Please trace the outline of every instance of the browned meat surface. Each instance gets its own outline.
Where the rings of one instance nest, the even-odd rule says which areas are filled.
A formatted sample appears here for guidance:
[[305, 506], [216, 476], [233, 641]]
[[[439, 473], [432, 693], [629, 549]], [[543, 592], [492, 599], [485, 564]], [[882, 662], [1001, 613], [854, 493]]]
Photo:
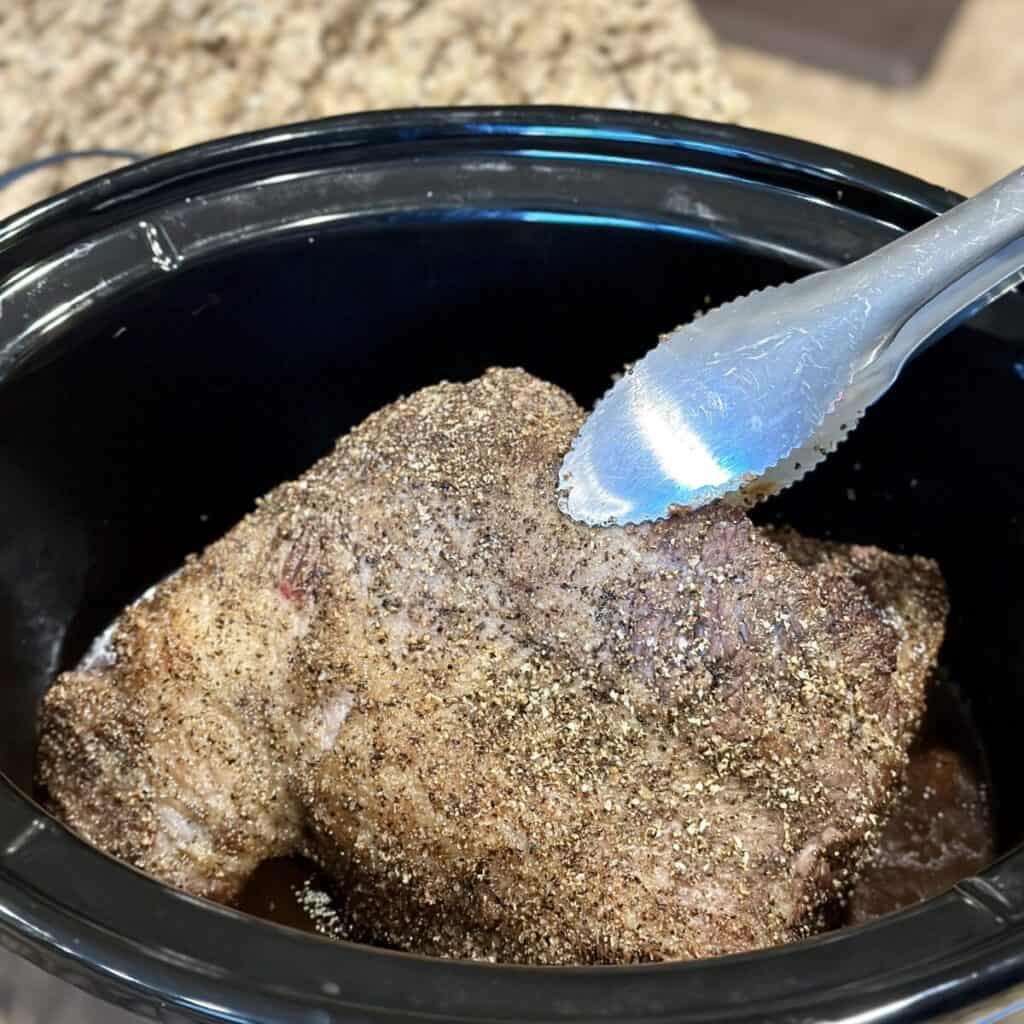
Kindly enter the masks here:
[[604, 962], [706, 956], [779, 943], [819, 926], [823, 904], [844, 888], [882, 825], [921, 713], [925, 680], [942, 635], [946, 607], [936, 566], [863, 548], [837, 549], [762, 534], [739, 512], [721, 506], [645, 527], [593, 531], [561, 516], [553, 497], [557, 466], [584, 414], [563, 391], [507, 369], [471, 382], [430, 387], [371, 416], [299, 480], [277, 487], [245, 520], [119, 621], [114, 666], [62, 675], [44, 702], [38, 775], [54, 806], [69, 824], [102, 848], [197, 894], [233, 900], [262, 859], [305, 851], [342, 884], [347, 935], [429, 953], [543, 963]]
[[[929, 682], [927, 708], [918, 735], [909, 753], [909, 762], [889, 820], [882, 831], [877, 850], [871, 853], [851, 892], [840, 897], [829, 916], [829, 926], [837, 928], [869, 921], [943, 892], [964, 877], [978, 873], [992, 862], [997, 848], [990, 793], [975, 724], [957, 689], [943, 679]], [[344, 934], [343, 903], [334, 886], [313, 863], [299, 856], [264, 862], [248, 880], [236, 904], [244, 911], [274, 922], [328, 934]]]

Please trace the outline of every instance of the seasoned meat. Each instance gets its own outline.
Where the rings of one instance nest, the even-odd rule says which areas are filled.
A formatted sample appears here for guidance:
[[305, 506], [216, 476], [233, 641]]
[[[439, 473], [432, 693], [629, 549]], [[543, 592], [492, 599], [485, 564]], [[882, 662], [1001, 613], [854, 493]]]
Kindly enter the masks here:
[[261, 860], [298, 851], [315, 858], [346, 894], [342, 927], [353, 938], [440, 955], [541, 963], [593, 963], [708, 956], [777, 944], [819, 927], [824, 905], [846, 886], [885, 818], [921, 713], [925, 681], [942, 635], [947, 605], [935, 565], [866, 548], [826, 548], [786, 535], [764, 535], [740, 512], [721, 505], [643, 527], [591, 529], [564, 518], [553, 499], [557, 468], [584, 414], [565, 393], [518, 370], [495, 370], [470, 383], [432, 386], [369, 417], [299, 480], [281, 485], [228, 534], [124, 615], [116, 628], [114, 664], [62, 675], [44, 700], [38, 774], [57, 812], [88, 841], [193, 893], [231, 901]]

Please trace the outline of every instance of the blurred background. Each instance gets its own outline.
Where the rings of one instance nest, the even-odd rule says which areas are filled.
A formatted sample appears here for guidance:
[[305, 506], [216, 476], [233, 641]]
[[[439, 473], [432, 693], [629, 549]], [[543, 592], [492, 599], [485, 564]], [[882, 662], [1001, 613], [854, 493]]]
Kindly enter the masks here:
[[[455, 0], [5, 0], [0, 10], [0, 218], [140, 154], [151, 155], [221, 135], [338, 113], [398, 106], [487, 103], [567, 103], [653, 110], [733, 122], [816, 141], [880, 161], [963, 193], [974, 192], [1024, 162], [1024, 47], [1020, 44], [1023, 0], [773, 0], [519, 0], [497, 3]], [[124, 1024], [133, 1019], [47, 977], [0, 949], [0, 1024]], [[65, 158], [67, 153], [97, 150], [105, 155]]]
[[[730, 121], [822, 142], [879, 160], [962, 192], [975, 191], [1018, 164], [1024, 141], [1024, 52], [1019, 44], [1021, 0], [863, 0], [842, 4], [805, 0], [518, 0], [494, 4], [466, 0], [7, 0], [0, 11], [0, 172], [69, 151], [93, 150], [153, 154], [233, 132], [362, 109], [435, 104], [552, 102], [638, 108]], [[61, 161], [9, 182], [0, 191], [0, 216], [124, 161], [117, 155]]]

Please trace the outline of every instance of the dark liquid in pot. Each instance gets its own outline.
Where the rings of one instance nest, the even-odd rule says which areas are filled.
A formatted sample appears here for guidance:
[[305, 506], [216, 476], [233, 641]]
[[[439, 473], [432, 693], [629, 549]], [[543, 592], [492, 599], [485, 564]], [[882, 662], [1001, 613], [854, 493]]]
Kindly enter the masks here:
[[325, 892], [331, 891], [332, 883], [322, 875], [313, 863], [301, 857], [290, 857], [265, 861], [254, 872], [240, 896], [237, 905], [238, 909], [263, 919], [309, 932], [317, 932], [317, 927], [298, 898], [306, 885]]
[[993, 861], [996, 848], [988, 773], [984, 753], [970, 714], [955, 684], [945, 679], [933, 684], [921, 733], [911, 752], [905, 788], [884, 831], [878, 853], [854, 889], [840, 923], [857, 924], [903, 908], [944, 891], [963, 878], [976, 873]]

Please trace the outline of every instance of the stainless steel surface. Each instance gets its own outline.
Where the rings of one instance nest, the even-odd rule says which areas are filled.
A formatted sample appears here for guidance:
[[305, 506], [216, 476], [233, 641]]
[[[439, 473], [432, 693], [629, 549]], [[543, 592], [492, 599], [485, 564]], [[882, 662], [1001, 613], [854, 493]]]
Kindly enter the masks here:
[[696, 0], [696, 5], [720, 40], [775, 54], [889, 86], [904, 87], [916, 84], [931, 68], [963, 4], [963, 0], [862, 0], [855, 4], [829, 4], [814, 0]]
[[572, 517], [592, 525], [628, 524], [663, 518], [674, 509], [696, 508], [718, 498], [749, 504], [797, 481], [841, 442], [871, 404], [886, 392], [915, 351], [1024, 280], [1024, 167], [946, 213], [854, 263], [736, 299], [675, 330], [631, 368], [598, 403], [563, 462], [559, 485], [561, 507]]
[[47, 973], [27, 961], [0, 947], [0, 1024], [139, 1024], [144, 1018], [114, 1007]]
[[931, 1024], [998, 1024], [1024, 1024], [1024, 985], [1017, 985], [967, 1008], [933, 1018]]

